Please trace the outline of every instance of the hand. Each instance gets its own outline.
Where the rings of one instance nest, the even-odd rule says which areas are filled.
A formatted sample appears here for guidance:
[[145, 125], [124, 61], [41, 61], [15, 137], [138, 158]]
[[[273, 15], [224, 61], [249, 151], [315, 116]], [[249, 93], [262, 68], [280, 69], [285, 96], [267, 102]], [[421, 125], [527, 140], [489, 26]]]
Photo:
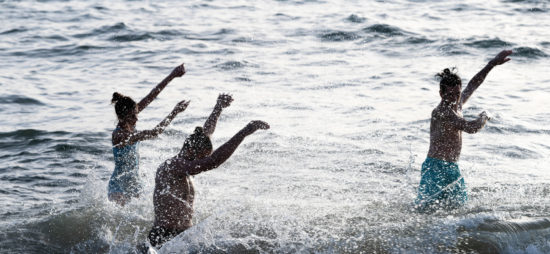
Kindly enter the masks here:
[[512, 59], [506, 57], [513, 53], [512, 50], [503, 50], [488, 63], [493, 66], [500, 65]]
[[217, 99], [217, 105], [222, 106], [220, 107], [225, 108], [229, 106], [233, 100], [232, 96], [228, 94], [220, 94]]
[[479, 117], [485, 120], [486, 121], [490, 120], [491, 119], [485, 111], [483, 111], [483, 112], [479, 114]]
[[180, 102], [174, 107], [173, 113], [174, 112], [176, 114], [183, 112], [187, 107], [189, 105], [190, 101], [186, 101], [184, 100]]
[[255, 121], [251, 121], [247, 126], [247, 127], [252, 129], [252, 131], [257, 131], [255, 130], [261, 129], [266, 130], [270, 128], [269, 124], [263, 121], [257, 120]]
[[182, 64], [178, 66], [175, 68], [174, 69], [171, 74], [174, 77], [179, 77], [183, 76], [186, 72], [183, 62]]

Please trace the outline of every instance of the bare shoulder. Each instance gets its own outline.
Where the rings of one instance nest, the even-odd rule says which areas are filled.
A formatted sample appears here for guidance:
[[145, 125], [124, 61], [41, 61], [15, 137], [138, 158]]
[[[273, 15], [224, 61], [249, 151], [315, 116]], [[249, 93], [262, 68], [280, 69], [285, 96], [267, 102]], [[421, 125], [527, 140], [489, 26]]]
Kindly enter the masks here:
[[159, 167], [157, 174], [160, 174], [166, 176], [175, 176], [180, 175], [185, 172], [187, 172], [187, 169], [189, 165], [188, 161], [182, 158], [177, 157], [179, 156], [175, 156], [167, 160], [160, 166]]
[[161, 172], [166, 173], [170, 171], [177, 163], [177, 157], [175, 156], [171, 158], [166, 160], [166, 161], [159, 166], [158, 171]]
[[117, 145], [121, 143], [126, 139], [127, 135], [123, 130], [116, 128], [112, 133], [112, 145]]
[[454, 113], [453, 108], [437, 106], [432, 113], [432, 119], [436, 120], [443, 121], [454, 119], [457, 115], [455, 111]]
[[444, 117], [447, 113], [445, 109], [446, 108], [441, 107], [441, 105], [438, 105], [432, 112], [432, 119], [440, 119]]
[[169, 173], [170, 172], [170, 168], [169, 166], [173, 163], [171, 162], [173, 158], [170, 158], [158, 166], [156, 173], [156, 178], [162, 178], [166, 177]]

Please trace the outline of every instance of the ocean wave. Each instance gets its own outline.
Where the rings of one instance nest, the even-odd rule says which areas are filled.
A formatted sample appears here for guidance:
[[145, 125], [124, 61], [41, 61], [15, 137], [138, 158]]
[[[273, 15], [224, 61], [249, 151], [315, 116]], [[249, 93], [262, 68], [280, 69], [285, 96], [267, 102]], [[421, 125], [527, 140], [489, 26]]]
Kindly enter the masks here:
[[351, 15], [347, 18], [345, 19], [348, 21], [354, 23], [364, 23], [366, 20], [366, 18], [358, 16], [358, 15], [353, 14]]
[[16, 33], [19, 33], [28, 31], [28, 29], [24, 28], [15, 28], [13, 29], [8, 30], [1, 32], [0, 31], [0, 35], [4, 35]]
[[296, 16], [291, 16], [284, 13], [277, 13], [273, 16], [277, 17], [281, 20], [297, 20], [301, 18]]
[[[116, 233], [118, 228], [111, 228], [119, 224], [120, 230], [133, 232], [132, 227], [128, 224], [133, 221], [118, 215], [109, 214], [106, 210], [87, 207], [89, 208], [80, 208], [53, 215], [48, 211], [44, 218], [27, 220], [23, 223], [19, 223], [13, 227], [3, 228], [3, 234], [7, 235], [7, 238], [0, 240], [0, 244], [3, 246], [2, 250], [17, 253], [41, 253], [45, 252], [52, 253], [108, 253], [110, 245], [105, 236], [106, 231]], [[145, 224], [140, 231], [144, 239]], [[124, 232], [124, 234], [134, 236], [130, 233]], [[117, 216], [120, 218], [113, 218]]]
[[50, 132], [41, 130], [33, 129], [21, 129], [23, 130], [18, 130], [10, 132], [0, 132], [0, 138], [17, 138], [28, 139], [32, 139], [43, 136], [63, 136], [71, 134], [68, 132], [60, 131], [56, 131]]
[[[43, 159], [39, 155], [45, 155], [51, 153], [56, 155], [48, 155], [50, 159], [58, 158], [58, 156], [65, 153], [69, 155], [75, 152], [90, 154], [94, 155], [101, 154], [105, 154], [110, 151], [101, 146], [97, 146], [96, 144], [108, 138], [108, 135], [103, 133], [93, 133], [75, 134], [63, 131], [47, 131], [32, 129], [24, 129], [10, 132], [0, 132], [0, 144], [5, 148], [3, 151], [5, 159], [12, 158], [29, 163], [39, 161]], [[37, 151], [42, 154], [36, 154]], [[77, 163], [82, 162], [77, 160]]]
[[431, 40], [424, 37], [410, 36], [412, 37], [408, 37], [405, 41], [406, 44], [429, 44], [435, 42], [435, 40]]
[[7, 95], [9, 96], [4, 96], [0, 97], [0, 104], [14, 104], [29, 105], [33, 105], [40, 106], [47, 105], [38, 100], [28, 97], [21, 95]]
[[127, 33], [129, 34], [120, 35], [116, 35], [112, 36], [107, 40], [118, 42], [123, 42], [142, 41], [156, 38], [152, 34], [148, 33]]
[[463, 46], [455, 43], [447, 43], [438, 47], [438, 51], [445, 55], [451, 56], [456, 55], [466, 55], [470, 54], [468, 50], [464, 49]]
[[186, 48], [182, 48], [180, 51], [181, 53], [193, 55], [191, 54], [203, 54], [222, 55], [228, 55], [235, 54], [235, 51], [231, 49], [226, 48], [214, 50], [205, 50], [203, 51], [193, 50]]
[[64, 21], [68, 22], [88, 22], [91, 20], [101, 20], [101, 18], [88, 13], [76, 17], [70, 18], [67, 20]]
[[369, 26], [363, 29], [363, 31], [372, 34], [379, 34], [387, 36], [401, 36], [406, 33], [408, 33], [403, 30], [397, 27], [385, 24], [377, 24]]
[[341, 41], [350, 41], [359, 38], [359, 37], [360, 36], [353, 32], [339, 31], [329, 31], [331, 32], [326, 32], [318, 36], [324, 41], [332, 41], [336, 42]]
[[512, 43], [507, 42], [502, 40], [498, 38], [497, 38], [492, 39], [474, 40], [472, 42], [464, 43], [465, 46], [484, 49], [489, 48], [503, 48], [512, 46]]
[[97, 10], [103, 11], [104, 10], [108, 10], [108, 8], [104, 6], [99, 5], [95, 5], [91, 8], [93, 8]]
[[548, 9], [544, 8], [540, 8], [535, 7], [531, 8], [518, 8], [514, 10], [516, 11], [524, 13], [547, 13], [548, 11]]
[[115, 25], [103, 26], [92, 31], [88, 33], [84, 33], [73, 35], [73, 37], [78, 38], [82, 38], [100, 35], [103, 34], [112, 33], [116, 33], [122, 31], [128, 30], [128, 28], [124, 23], [120, 22], [121, 23], [116, 23]]
[[177, 30], [162, 30], [157, 32], [156, 32], [153, 34], [164, 36], [180, 36], [184, 34], [181, 31]]
[[215, 67], [226, 71], [229, 70], [233, 70], [243, 68], [248, 66], [252, 66], [246, 61], [228, 61], [221, 64], [215, 65]]
[[235, 30], [231, 29], [223, 28], [213, 32], [205, 32], [198, 34], [194, 33], [186, 34], [184, 35], [185, 39], [190, 40], [211, 41], [216, 41], [221, 40], [227, 35], [235, 34]]
[[237, 43], [250, 43], [256, 41], [251, 37], [246, 37], [242, 36], [231, 40], [232, 42]]
[[61, 35], [51, 35], [49, 36], [32, 36], [31, 38], [34, 40], [44, 40], [61, 41], [69, 41], [69, 39]]
[[25, 51], [21, 51], [11, 52], [10, 55], [15, 56], [20, 56], [42, 58], [51, 58], [59, 56], [80, 56], [91, 52], [88, 51], [99, 50], [106, 50], [110, 48], [90, 45], [80, 45], [70, 44], [68, 45], [58, 46], [51, 48], [43, 48]]
[[506, 157], [516, 159], [531, 159], [542, 158], [541, 154], [540, 154], [535, 151], [522, 147], [514, 145], [506, 146], [499, 145], [501, 146], [492, 147], [490, 146], [486, 147], [486, 151], [490, 151], [495, 154], [499, 154]]
[[343, 82], [338, 82], [336, 83], [332, 83], [324, 85], [318, 85], [307, 87], [300, 87], [295, 90], [331, 90], [335, 89], [351, 87], [356, 87], [361, 85], [357, 83]]
[[167, 29], [158, 31], [143, 31], [131, 29], [123, 23], [119, 23], [109, 26], [105, 26], [92, 30], [91, 32], [72, 35], [76, 38], [82, 38], [112, 34], [113, 34], [106, 39], [109, 41], [117, 41], [126, 42], [146, 40], [151, 39], [162, 40], [166, 40], [184, 35], [184, 33], [178, 30], [171, 29]]
[[[505, 126], [495, 125], [485, 126], [485, 130], [490, 133], [507, 134], [550, 134], [550, 129], [534, 129], [521, 125]], [[476, 115], [471, 115], [472, 118], [476, 117]]]
[[106, 153], [105, 149], [102, 148], [104, 147], [100, 147], [93, 145], [87, 145], [87, 143], [84, 143], [76, 142], [76, 144], [71, 144], [67, 143], [57, 144], [51, 147], [50, 148], [57, 152], [71, 154], [77, 151], [86, 153], [91, 154], [97, 154]]
[[4, 176], [0, 177], [1, 182], [2, 181], [6, 181], [12, 183], [18, 183], [23, 184], [36, 182], [41, 181], [47, 181], [52, 179], [46, 177], [42, 175], [38, 175], [32, 176], [28, 175], [24, 175], [22, 176]]
[[508, 221], [504, 220], [488, 220], [480, 223], [474, 228], [468, 229], [464, 229], [457, 241], [457, 246], [462, 250], [467, 252], [488, 253], [512, 253], [516, 252], [523, 253], [530, 249], [534, 250], [533, 253], [547, 253], [550, 247], [547, 242], [547, 238], [550, 234], [550, 220], [546, 218], [523, 218], [515, 221], [513, 220]]
[[539, 58], [548, 57], [548, 54], [541, 50], [536, 48], [526, 47], [518, 47], [513, 49], [513, 53], [512, 56], [515, 57], [519, 57], [532, 58], [536, 59]]
[[238, 81], [246, 82], [250, 82], [253, 81], [249, 78], [245, 77], [236, 77], [235, 80]]
[[188, 40], [192, 40], [207, 41], [217, 41], [221, 39], [222, 38], [214, 36], [196, 35], [185, 35], [184, 38]]
[[519, 3], [536, 4], [541, 3], [541, 1], [539, 0], [501, 0], [502, 2], [507, 3]]
[[234, 34], [235, 32], [235, 30], [233, 29], [223, 28], [219, 30], [216, 32], [212, 34], [214, 35], [219, 35]]
[[149, 31], [136, 31], [124, 28], [125, 33], [121, 32], [118, 32], [114, 35], [108, 38], [109, 41], [122, 42], [143, 41], [150, 40], [169, 40], [184, 35], [184, 33], [178, 30], [162, 30], [153, 32]]

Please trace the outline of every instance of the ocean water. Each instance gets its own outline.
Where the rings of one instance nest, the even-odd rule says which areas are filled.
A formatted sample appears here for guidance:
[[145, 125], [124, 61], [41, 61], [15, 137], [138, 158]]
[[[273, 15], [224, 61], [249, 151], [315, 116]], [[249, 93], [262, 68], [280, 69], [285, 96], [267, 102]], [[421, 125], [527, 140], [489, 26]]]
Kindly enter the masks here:
[[[164, 253], [550, 253], [550, 158], [550, 75], [550, 2], [541, 0], [437, 1], [420, 0], [364, 1], [309, 0], [209, 1], [0, 1], [0, 185], [0, 253], [130, 253], [144, 241], [153, 221], [152, 193], [155, 170], [160, 163], [177, 153], [187, 135], [209, 115], [219, 93], [231, 93], [235, 100], [223, 113], [212, 141], [217, 147], [253, 119], [269, 121], [272, 129], [249, 136], [230, 159], [219, 168], [196, 176], [195, 226], [168, 243], [158, 252]], [[422, 214], [412, 211], [421, 165], [429, 147], [429, 118], [432, 109], [439, 103], [438, 85], [433, 75], [447, 67], [456, 66], [465, 83], [502, 49], [514, 49], [511, 61], [494, 69], [466, 105], [463, 115], [470, 120], [486, 109], [494, 118], [478, 134], [464, 134], [462, 155], [459, 163], [471, 197], [468, 204], [459, 210]], [[109, 137], [117, 122], [110, 100], [115, 90], [139, 100], [182, 61], [188, 72], [184, 77], [174, 80], [140, 116], [137, 129], [153, 128], [183, 98], [192, 102], [159, 139], [142, 142], [140, 171], [145, 187], [144, 195], [122, 208], [107, 201], [106, 187], [114, 166]]]

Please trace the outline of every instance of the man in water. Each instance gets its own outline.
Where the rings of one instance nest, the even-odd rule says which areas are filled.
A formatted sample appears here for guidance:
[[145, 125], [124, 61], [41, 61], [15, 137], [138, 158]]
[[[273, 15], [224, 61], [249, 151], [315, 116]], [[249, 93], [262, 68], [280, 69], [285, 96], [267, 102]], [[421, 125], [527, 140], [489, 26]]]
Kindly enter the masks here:
[[155, 218], [154, 225], [150, 232], [148, 237], [152, 246], [158, 247], [164, 243], [192, 226], [192, 222], [194, 195], [194, 189], [191, 176], [213, 169], [219, 166], [229, 158], [246, 136], [250, 135], [259, 129], [269, 129], [269, 125], [262, 121], [252, 121], [228, 141], [212, 153], [212, 144], [209, 137], [214, 131], [219, 116], [223, 108], [228, 107], [232, 100], [231, 96], [222, 94], [218, 98], [215, 108], [203, 127], [196, 127], [195, 132], [185, 140], [183, 147], [179, 153], [159, 166], [156, 173], [154, 196], [154, 206]]
[[473, 93], [481, 84], [492, 68], [511, 60], [507, 57], [513, 52], [510, 50], [503, 50], [496, 56], [479, 72], [472, 79], [461, 93], [461, 80], [459, 76], [448, 69], [436, 75], [440, 80], [440, 90], [441, 102], [432, 112], [430, 128], [430, 148], [426, 159], [422, 165], [420, 185], [418, 191], [418, 196], [415, 203], [421, 211], [431, 210], [439, 208], [456, 208], [464, 204], [467, 199], [467, 195], [464, 180], [460, 173], [457, 162], [459, 158], [462, 146], [462, 131], [472, 134], [482, 129], [489, 118], [483, 111], [476, 120], [468, 121], [463, 118], [462, 107]]

